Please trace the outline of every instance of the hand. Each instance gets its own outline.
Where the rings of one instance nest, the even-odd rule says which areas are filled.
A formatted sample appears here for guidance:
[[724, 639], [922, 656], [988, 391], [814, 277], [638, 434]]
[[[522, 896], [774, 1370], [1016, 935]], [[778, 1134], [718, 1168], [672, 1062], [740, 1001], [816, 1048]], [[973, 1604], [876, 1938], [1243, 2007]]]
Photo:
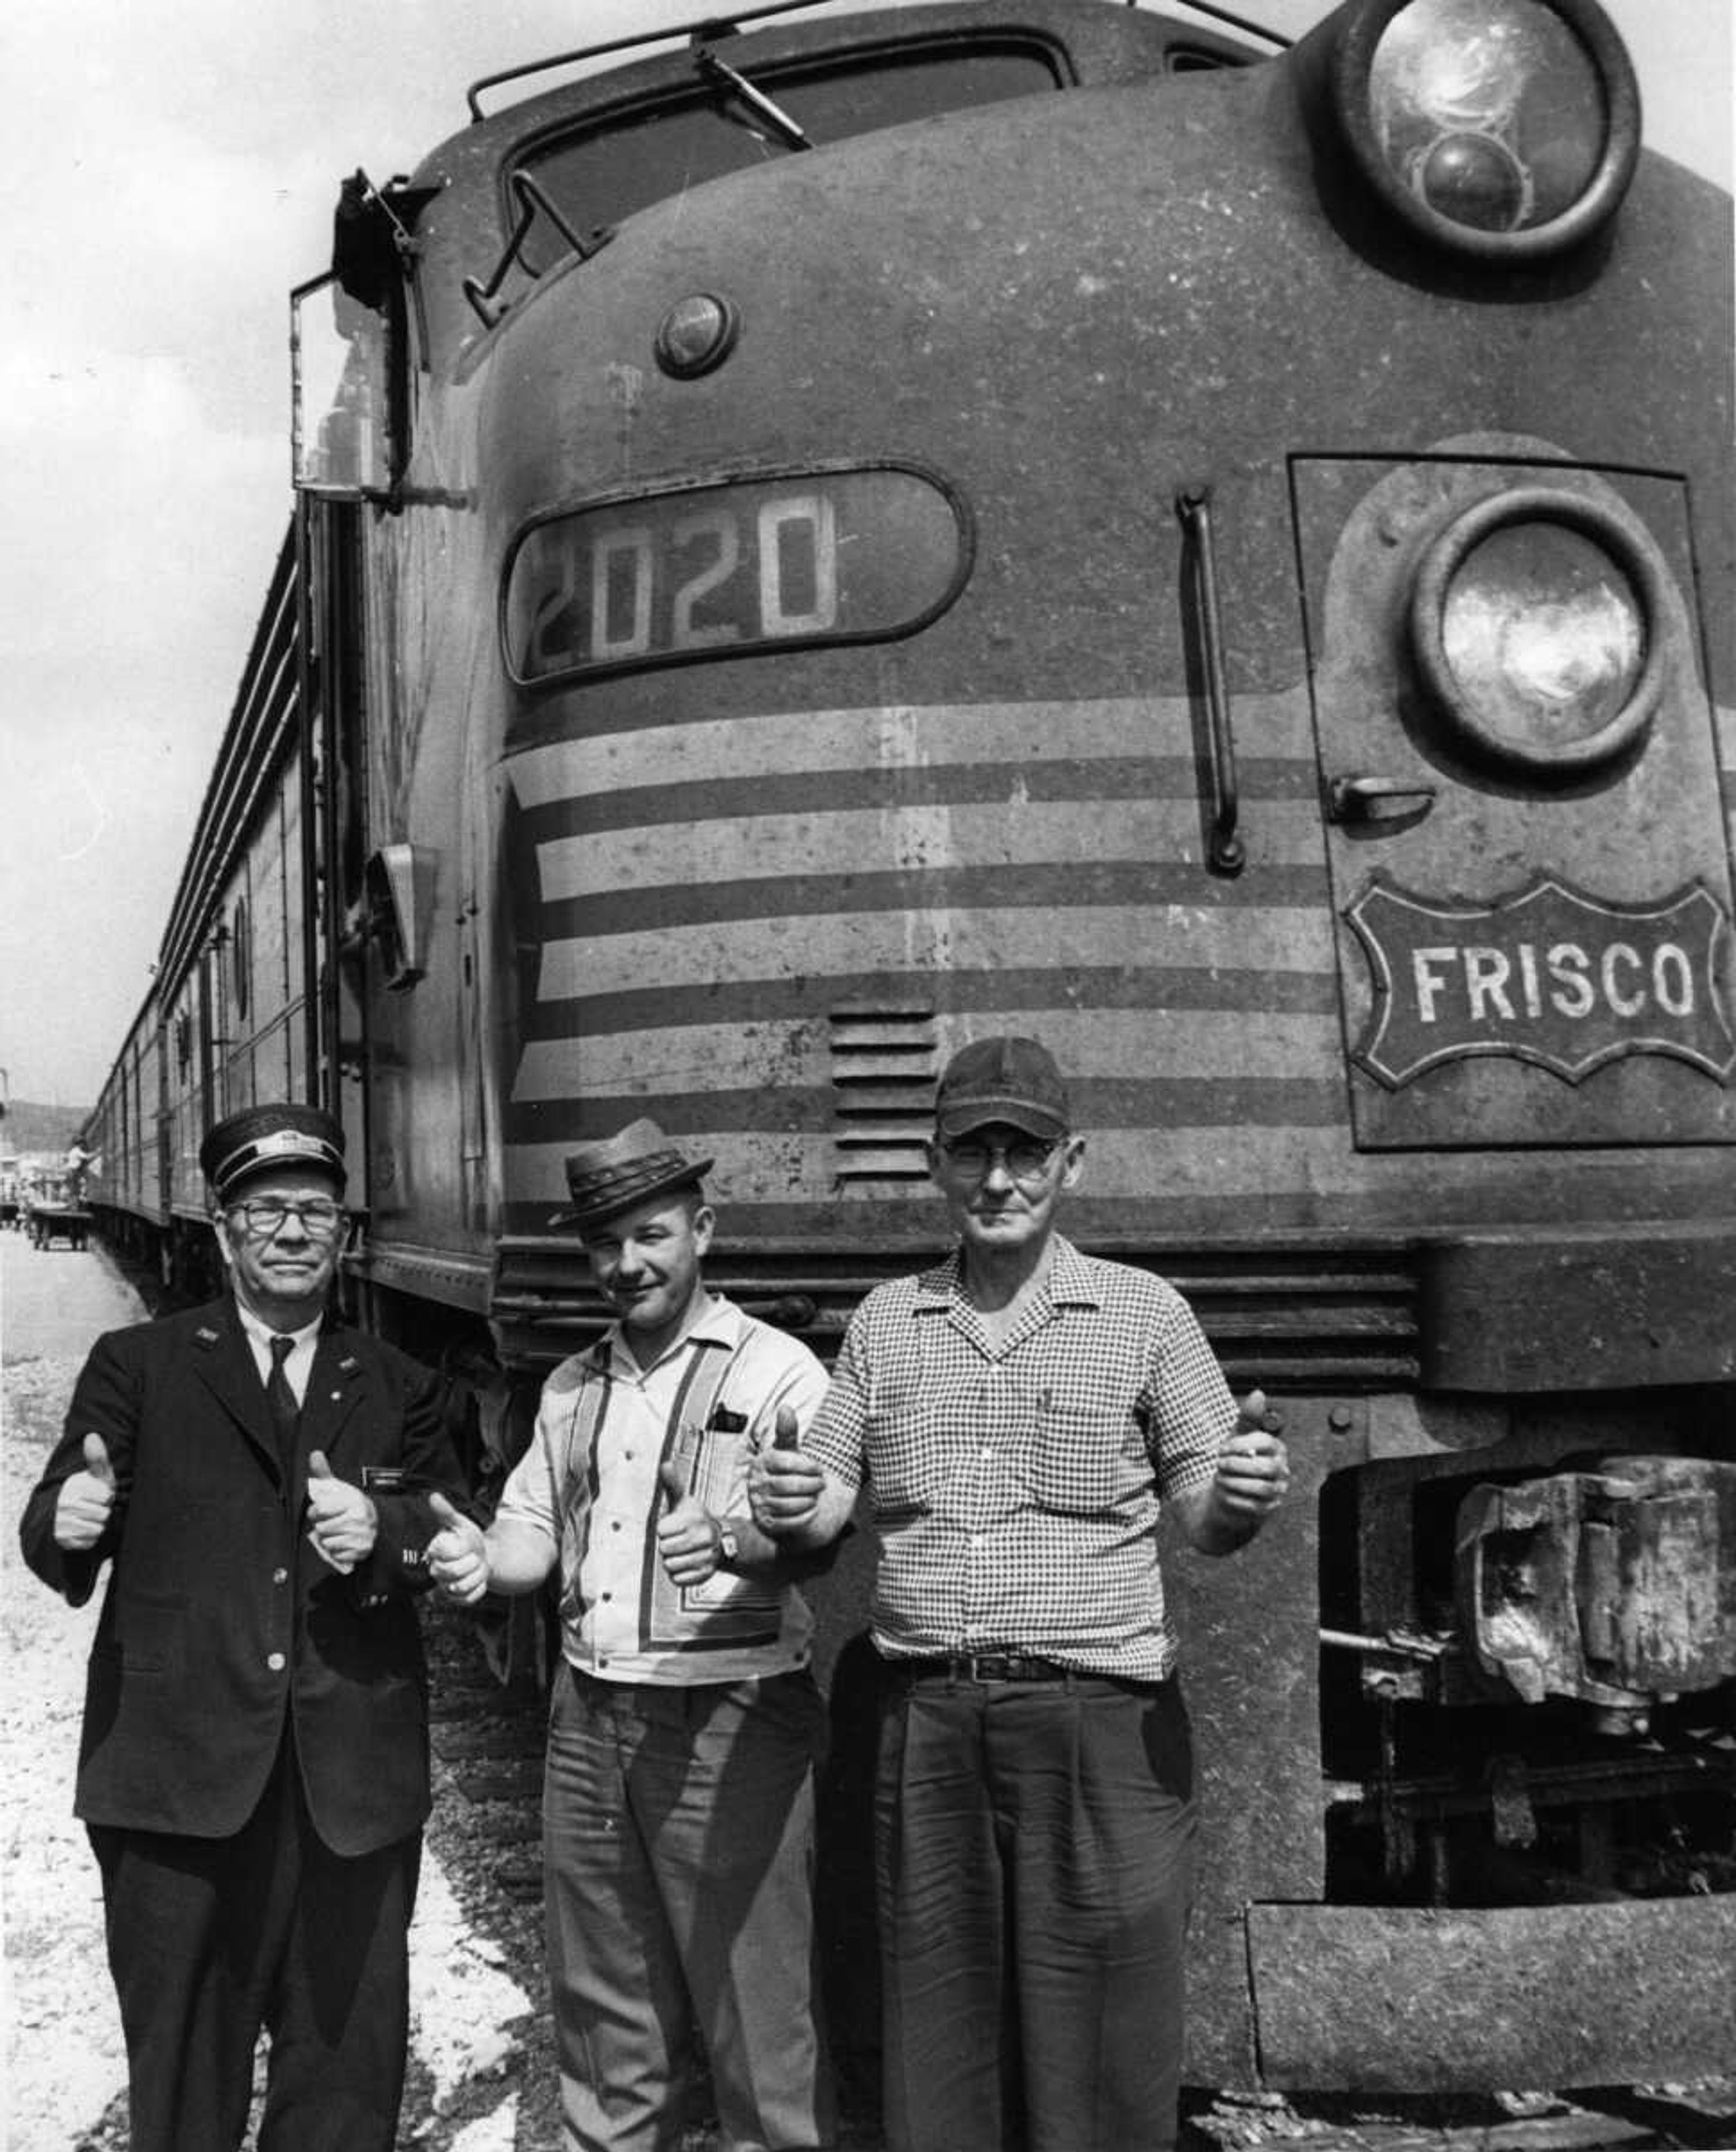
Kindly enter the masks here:
[[749, 1478], [749, 1500], [754, 1520], [761, 1530], [774, 1538], [798, 1531], [815, 1517], [825, 1483], [823, 1469], [802, 1453], [795, 1415], [787, 1406], [777, 1413], [773, 1447], [758, 1452], [752, 1461]]
[[94, 1433], [87, 1433], [83, 1442], [84, 1466], [63, 1481], [57, 1497], [53, 1527], [55, 1543], [68, 1551], [87, 1551], [96, 1545], [109, 1522], [116, 1499], [116, 1476], [102, 1438]]
[[1241, 1403], [1236, 1429], [1224, 1443], [1219, 1453], [1215, 1487], [1221, 1506], [1236, 1517], [1259, 1522], [1277, 1506], [1289, 1487], [1287, 1451], [1280, 1438], [1264, 1426], [1268, 1408], [1264, 1393], [1256, 1388]]
[[655, 1529], [659, 1556], [670, 1580], [685, 1590], [708, 1581], [718, 1571], [722, 1530], [716, 1519], [686, 1486], [680, 1464], [670, 1459], [659, 1468], [658, 1479], [670, 1505]]
[[346, 1575], [372, 1552], [377, 1535], [378, 1515], [374, 1504], [361, 1488], [335, 1476], [323, 1452], [313, 1450], [309, 1459], [307, 1489], [308, 1538], [316, 1552], [332, 1569]]
[[480, 1601], [490, 1588], [490, 1570], [484, 1532], [474, 1521], [460, 1514], [445, 1496], [435, 1491], [428, 1497], [431, 1510], [441, 1529], [426, 1548], [426, 1563], [439, 1589], [455, 1603], [471, 1606]]

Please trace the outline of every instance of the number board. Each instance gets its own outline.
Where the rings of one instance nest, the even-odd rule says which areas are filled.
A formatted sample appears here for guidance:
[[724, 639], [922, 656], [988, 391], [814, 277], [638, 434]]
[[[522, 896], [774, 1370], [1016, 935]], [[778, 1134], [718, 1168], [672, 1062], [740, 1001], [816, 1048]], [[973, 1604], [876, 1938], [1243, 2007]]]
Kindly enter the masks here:
[[509, 557], [501, 616], [506, 659], [513, 679], [530, 685], [582, 673], [727, 656], [791, 645], [895, 638], [924, 625], [952, 602], [969, 570], [970, 531], [963, 505], [931, 478], [906, 467], [819, 469], [615, 498], [538, 520], [522, 533]]

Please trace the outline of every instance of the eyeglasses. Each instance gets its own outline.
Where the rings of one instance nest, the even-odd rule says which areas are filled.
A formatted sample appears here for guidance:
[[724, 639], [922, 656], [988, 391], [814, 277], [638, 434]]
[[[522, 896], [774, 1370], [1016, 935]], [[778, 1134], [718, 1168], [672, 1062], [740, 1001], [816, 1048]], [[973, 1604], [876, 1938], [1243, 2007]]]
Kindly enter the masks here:
[[1060, 1139], [1044, 1143], [1034, 1140], [999, 1145], [968, 1139], [939, 1146], [952, 1169], [962, 1178], [974, 1180], [986, 1177], [996, 1162], [1003, 1163], [1012, 1177], [1021, 1183], [1037, 1183], [1043, 1179]]
[[229, 1216], [240, 1219], [251, 1234], [265, 1240], [274, 1236], [292, 1215], [310, 1239], [321, 1240], [335, 1236], [346, 1216], [342, 1206], [329, 1199], [312, 1199], [292, 1202], [274, 1198], [257, 1198], [229, 1205]]

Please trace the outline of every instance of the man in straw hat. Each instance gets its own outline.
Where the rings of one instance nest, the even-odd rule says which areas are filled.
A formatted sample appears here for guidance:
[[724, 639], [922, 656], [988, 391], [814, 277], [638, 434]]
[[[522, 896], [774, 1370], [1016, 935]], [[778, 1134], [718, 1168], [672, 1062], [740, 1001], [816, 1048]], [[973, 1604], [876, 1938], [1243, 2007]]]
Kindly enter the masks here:
[[546, 1383], [531, 1447], [511, 1474], [486, 1535], [456, 1516], [429, 1551], [436, 1578], [459, 1602], [535, 1590], [559, 1563], [563, 1662], [552, 1703], [545, 1789], [545, 1870], [549, 1958], [566, 2144], [586, 2152], [672, 2152], [681, 2139], [696, 2024], [708, 2051], [723, 2140], [730, 2147], [814, 2148], [831, 2141], [833, 2100], [816, 2012], [812, 1906], [815, 1764], [823, 1743], [824, 1708], [810, 1664], [811, 1617], [791, 1579], [801, 1568], [759, 1530], [749, 1513], [746, 1476], [757, 1449], [796, 1441], [825, 1389], [824, 1372], [807, 1348], [708, 1290], [701, 1271], [714, 1225], [700, 1184], [712, 1160], [686, 1156], [651, 1119], [640, 1119], [566, 1161], [571, 1206], [551, 1222], [578, 1229], [592, 1275], [619, 1317], [602, 1339], [558, 1367]]
[[1156, 1550], [1160, 1501], [1200, 1551], [1225, 1554], [1251, 1538], [1283, 1495], [1288, 1467], [1256, 1392], [1244, 1428], [1213, 1355], [1180, 1296], [1151, 1274], [1084, 1256], [1056, 1231], [1057, 1207], [1081, 1177], [1084, 1151], [1057, 1064], [1037, 1040], [996, 1036], [962, 1048], [942, 1074], [930, 1165], [959, 1238], [946, 1262], [873, 1291], [851, 1320], [828, 1398], [801, 1453], [765, 1452], [754, 1465], [752, 1506], [766, 1530], [794, 1545], [820, 1545], [842, 1528], [866, 1479], [881, 1539], [872, 1637], [884, 1662], [876, 1812], [887, 2128], [893, 2152], [997, 2152], [1007, 2144], [1069, 2147], [1069, 2152], [1155, 2152], [1174, 2143], [1182, 2023], [1180, 1957], [1195, 1828], [1189, 1742]]
[[389, 2152], [395, 2141], [409, 2027], [406, 1940], [429, 1799], [425, 1668], [413, 1596], [428, 1586], [422, 1552], [436, 1528], [424, 1487], [459, 1484], [434, 1378], [393, 1348], [332, 1320], [326, 1307], [345, 1231], [343, 1131], [325, 1112], [295, 1103], [252, 1106], [215, 1125], [200, 1150], [230, 1291], [221, 1302], [101, 1337], [79, 1378], [63, 1434], [23, 1515], [21, 1541], [30, 1567], [76, 1606], [89, 1600], [105, 1560], [112, 1571], [91, 1653], [76, 1797], [101, 1869], [109, 1950], [129, 2055], [132, 2152], [232, 2152], [245, 2134], [261, 2025], [272, 2044], [260, 2142], [311, 2152]]

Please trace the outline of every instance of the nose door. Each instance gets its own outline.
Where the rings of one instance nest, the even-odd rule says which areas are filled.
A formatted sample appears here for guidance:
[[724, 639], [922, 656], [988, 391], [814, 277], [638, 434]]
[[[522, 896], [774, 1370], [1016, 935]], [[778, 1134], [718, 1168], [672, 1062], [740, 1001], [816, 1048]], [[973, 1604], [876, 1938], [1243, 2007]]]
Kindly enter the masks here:
[[1293, 471], [1356, 1139], [1359, 1149], [1728, 1142], [1735, 1133], [1729, 863], [1717, 744], [1687, 594], [1693, 586], [1683, 489], [1671, 481], [1551, 464], [1305, 459]]

